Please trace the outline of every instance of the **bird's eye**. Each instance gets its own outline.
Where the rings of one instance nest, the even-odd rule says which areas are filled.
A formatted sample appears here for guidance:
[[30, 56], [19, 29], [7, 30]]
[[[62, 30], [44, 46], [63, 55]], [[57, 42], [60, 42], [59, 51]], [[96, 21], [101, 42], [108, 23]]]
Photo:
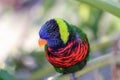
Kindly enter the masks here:
[[54, 31], [52, 29], [47, 29], [49, 30], [46, 32], [50, 33]]

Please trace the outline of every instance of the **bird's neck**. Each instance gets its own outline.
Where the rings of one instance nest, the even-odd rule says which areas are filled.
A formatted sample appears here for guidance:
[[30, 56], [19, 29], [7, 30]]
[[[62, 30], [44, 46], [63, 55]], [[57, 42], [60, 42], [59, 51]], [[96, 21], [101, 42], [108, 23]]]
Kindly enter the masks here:
[[48, 47], [52, 48], [53, 49], [57, 49], [65, 46], [65, 45], [61, 39], [52, 39], [47, 41], [48, 43]]
[[48, 47], [49, 47], [55, 50], [66, 47], [68, 43], [69, 42], [70, 42], [75, 39], [73, 35], [70, 35], [68, 40], [67, 43], [65, 43], [60, 39], [48, 40]]
[[[69, 27], [69, 34], [70, 32], [68, 39], [66, 43], [64, 43], [63, 39], [62, 41], [60, 37], [54, 39], [48, 40], [48, 47], [51, 47], [53, 49], [57, 49], [66, 47], [68, 43], [69, 42], [75, 39], [75, 35], [73, 30], [71, 30], [73, 29]], [[68, 26], [69, 26], [69, 25], [68, 24]]]

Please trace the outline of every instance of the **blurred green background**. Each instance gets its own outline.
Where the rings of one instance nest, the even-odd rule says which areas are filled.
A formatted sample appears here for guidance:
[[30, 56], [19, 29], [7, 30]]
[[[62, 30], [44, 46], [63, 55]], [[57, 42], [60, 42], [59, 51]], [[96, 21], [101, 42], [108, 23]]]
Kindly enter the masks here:
[[[116, 40], [120, 35], [120, 18], [117, 17], [107, 12], [94, 7], [76, 0], [0, 0], [0, 80], [49, 80], [53, 79], [49, 76], [55, 76], [53, 75], [57, 74], [53, 68], [48, 62], [45, 57], [44, 47], [39, 48], [38, 43], [39, 36], [38, 33], [41, 26], [45, 22], [50, 19], [53, 18], [59, 17], [64, 19], [70, 23], [80, 27], [88, 36], [91, 47], [91, 51], [90, 56], [91, 54], [91, 59], [101, 56], [112, 51], [113, 51], [114, 44], [114, 40]], [[120, 3], [120, 1], [116, 0], [117, 3]], [[109, 79], [100, 79], [103, 80], [111, 80]], [[5, 77], [7, 76], [8, 78]], [[86, 79], [89, 80], [91, 79]]]

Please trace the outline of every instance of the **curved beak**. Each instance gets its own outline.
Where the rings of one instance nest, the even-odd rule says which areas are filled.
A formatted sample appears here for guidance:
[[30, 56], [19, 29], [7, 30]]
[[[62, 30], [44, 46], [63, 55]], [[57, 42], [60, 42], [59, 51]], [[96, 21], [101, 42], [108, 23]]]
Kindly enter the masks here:
[[44, 39], [39, 39], [38, 42], [39, 46], [41, 47], [47, 44], [47, 41]]

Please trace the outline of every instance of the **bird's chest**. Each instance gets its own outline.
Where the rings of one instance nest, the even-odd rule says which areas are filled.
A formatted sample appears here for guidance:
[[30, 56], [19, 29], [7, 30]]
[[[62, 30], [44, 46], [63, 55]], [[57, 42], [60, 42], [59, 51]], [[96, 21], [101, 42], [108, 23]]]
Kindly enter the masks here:
[[51, 49], [52, 48], [47, 48], [46, 55], [47, 58], [49, 62], [55, 66], [62, 67], [68, 67], [75, 64], [81, 60], [79, 59], [78, 59], [81, 55], [80, 56], [81, 53], [80, 52], [81, 48], [80, 50], [81, 44], [79, 43], [75, 40], [73, 41], [67, 44], [69, 45], [65, 46], [67, 47], [61, 48], [57, 50], [56, 51]]
[[56, 49], [55, 49], [48, 47], [46, 50], [47, 54], [50, 56], [55, 57], [66, 57], [71, 55], [72, 54], [74, 53], [72, 52], [76, 52], [79, 47], [77, 47], [81, 44], [81, 40], [79, 39], [77, 40], [73, 40], [67, 43], [67, 45], [63, 47]]

